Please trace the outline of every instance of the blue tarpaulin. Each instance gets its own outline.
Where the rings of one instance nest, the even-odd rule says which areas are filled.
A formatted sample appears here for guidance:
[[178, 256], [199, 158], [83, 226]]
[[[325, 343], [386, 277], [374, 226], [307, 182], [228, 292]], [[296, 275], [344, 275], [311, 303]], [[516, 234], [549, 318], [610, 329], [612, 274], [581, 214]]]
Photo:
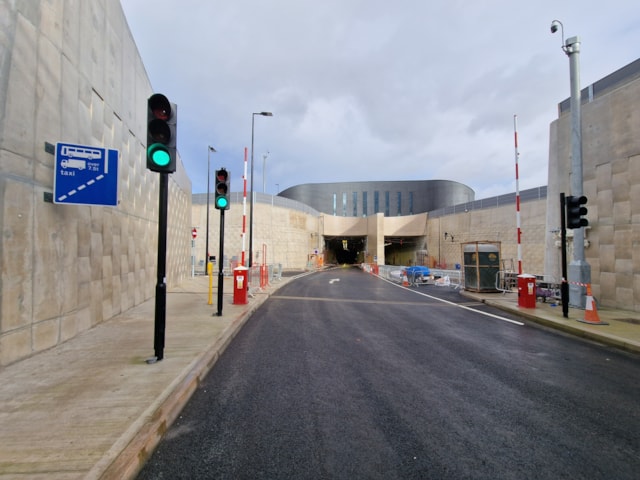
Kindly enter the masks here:
[[409, 275], [419, 276], [420, 275], [425, 276], [429, 276], [430, 274], [430, 270], [428, 267], [424, 266], [412, 266], [410, 267], [406, 267], [405, 270], [406, 274]]

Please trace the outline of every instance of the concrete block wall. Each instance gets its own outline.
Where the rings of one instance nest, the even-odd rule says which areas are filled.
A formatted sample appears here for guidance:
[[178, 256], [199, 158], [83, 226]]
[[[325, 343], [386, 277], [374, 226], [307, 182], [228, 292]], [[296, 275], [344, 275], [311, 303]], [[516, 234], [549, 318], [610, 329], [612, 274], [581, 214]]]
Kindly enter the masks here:
[[[501, 243], [501, 256], [506, 269], [517, 271], [518, 249], [516, 223], [516, 208], [515, 204], [500, 207], [475, 210], [429, 219], [427, 231], [427, 247], [429, 255], [447, 268], [453, 268], [455, 264], [462, 264], [461, 243], [476, 241], [495, 241]], [[546, 212], [546, 200], [521, 202], [520, 212], [521, 222], [521, 244], [523, 273], [544, 275]]]
[[[309, 256], [317, 248], [321, 253], [323, 247], [318, 234], [320, 218], [314, 215], [295, 210], [264, 203], [254, 202], [253, 265], [262, 264], [264, 260], [263, 246], [266, 246], [266, 264], [281, 264], [284, 269], [305, 269]], [[232, 202], [230, 209], [225, 211], [225, 225], [224, 254], [228, 261], [235, 260], [240, 262], [242, 254], [242, 239], [243, 211], [242, 204]], [[196, 271], [202, 272], [204, 268], [206, 237], [206, 204], [198, 204], [194, 203], [192, 207], [192, 221], [198, 232], [195, 244]], [[211, 196], [209, 227], [209, 253], [219, 261], [220, 219], [220, 211], [213, 208], [213, 194]], [[250, 209], [247, 201], [246, 216], [245, 259], [248, 263], [249, 251], [249, 235]]]
[[[618, 87], [597, 95], [582, 105], [582, 131], [583, 191], [587, 198], [589, 226], [585, 231], [586, 244], [585, 257], [591, 268], [591, 278], [593, 294], [602, 306], [640, 312], [640, 134], [640, 110], [637, 105], [640, 94], [640, 77], [636, 76]], [[551, 124], [550, 133], [549, 175], [547, 204], [548, 216], [547, 232], [559, 228], [559, 196], [562, 191], [570, 195], [571, 175], [571, 125], [570, 112], [566, 112]], [[548, 233], [546, 242], [547, 252], [554, 252], [553, 244], [556, 239], [552, 233]], [[547, 270], [557, 270], [557, 265], [550, 256], [546, 262]]]
[[[147, 171], [144, 157], [146, 138], [146, 101], [152, 90], [119, 2], [107, 0], [70, 1], [33, 1], [25, 2], [3, 2], [0, 6], [4, 32], [0, 39], [0, 265], [0, 368], [64, 341], [152, 297], [155, 291], [158, 200], [158, 175]], [[53, 204], [44, 197], [53, 191], [54, 155], [45, 151], [45, 144], [59, 141], [110, 148], [120, 151], [118, 207]], [[191, 199], [191, 186], [181, 163], [178, 172], [171, 176], [167, 268], [167, 283], [177, 283], [188, 272]]]

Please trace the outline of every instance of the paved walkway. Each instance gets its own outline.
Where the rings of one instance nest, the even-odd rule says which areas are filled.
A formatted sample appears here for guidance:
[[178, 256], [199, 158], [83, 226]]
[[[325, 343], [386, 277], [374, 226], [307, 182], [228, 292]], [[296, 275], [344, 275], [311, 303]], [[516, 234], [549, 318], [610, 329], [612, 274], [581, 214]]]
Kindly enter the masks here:
[[464, 291], [463, 295], [507, 311], [516, 312], [537, 323], [558, 329], [575, 335], [604, 343], [622, 349], [640, 354], [640, 314], [634, 312], [600, 308], [595, 311], [600, 321], [608, 323], [608, 325], [594, 325], [578, 321], [585, 319], [585, 310], [569, 308], [568, 319], [563, 316], [561, 303], [545, 303], [537, 302], [535, 308], [523, 308], [518, 306], [517, 293], [477, 293]]
[[120, 479], [132, 478], [167, 427], [174, 419], [203, 378], [251, 314], [285, 279], [250, 298], [247, 305], [233, 305], [231, 278], [225, 278], [222, 315], [217, 317], [217, 277], [214, 282], [213, 305], [208, 305], [208, 277], [200, 276], [189, 280], [167, 294], [167, 304], [164, 360], [150, 365], [145, 361], [154, 356], [154, 322], [155, 300], [150, 300], [52, 349], [11, 365], [0, 371], [0, 479]]
[[[167, 294], [167, 315], [166, 342], [163, 361], [148, 365], [145, 360], [153, 356], [154, 316], [155, 303], [152, 299], [59, 346], [7, 367], [0, 372], [0, 479], [60, 480], [65, 479], [125, 479], [133, 477], [219, 356], [253, 312], [276, 288], [287, 282], [286, 278], [252, 297], [246, 305], [232, 305], [231, 279], [225, 279], [222, 317], [216, 316], [217, 296], [214, 291], [213, 305], [208, 305], [208, 277], [195, 277]], [[539, 322], [640, 353], [640, 315], [629, 312], [602, 310], [597, 313], [611, 325], [594, 326], [577, 322], [584, 312], [571, 309], [569, 319], [563, 319], [561, 308], [539, 303], [535, 309], [519, 309], [515, 294], [478, 294], [463, 292], [470, 298], [508, 310], [515, 310]]]

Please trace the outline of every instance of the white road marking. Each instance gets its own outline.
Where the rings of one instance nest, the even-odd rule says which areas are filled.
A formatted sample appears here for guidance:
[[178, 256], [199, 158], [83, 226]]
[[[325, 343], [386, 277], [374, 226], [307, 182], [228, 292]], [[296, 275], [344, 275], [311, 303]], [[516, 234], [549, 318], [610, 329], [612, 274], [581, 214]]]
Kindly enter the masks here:
[[454, 306], [486, 316], [510, 323], [520, 326], [524, 326], [524, 323], [493, 314], [486, 312], [480, 311], [470, 307], [429, 295], [425, 293], [402, 286], [381, 277], [377, 277], [399, 288], [402, 288], [431, 299], [435, 300]]

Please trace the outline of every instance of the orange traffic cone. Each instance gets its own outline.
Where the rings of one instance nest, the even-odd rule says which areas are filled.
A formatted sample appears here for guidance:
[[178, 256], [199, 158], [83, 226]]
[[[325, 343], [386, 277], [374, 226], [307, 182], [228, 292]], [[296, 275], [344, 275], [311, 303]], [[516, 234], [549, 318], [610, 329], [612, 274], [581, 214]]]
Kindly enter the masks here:
[[409, 285], [408, 278], [406, 274], [407, 273], [403, 271], [402, 284], [402, 286], [404, 286], [408, 287]]
[[593, 298], [590, 284], [587, 284], [587, 290], [585, 310], [584, 319], [578, 321], [594, 325], [608, 325], [608, 322], [601, 321], [598, 314], [595, 301]]

